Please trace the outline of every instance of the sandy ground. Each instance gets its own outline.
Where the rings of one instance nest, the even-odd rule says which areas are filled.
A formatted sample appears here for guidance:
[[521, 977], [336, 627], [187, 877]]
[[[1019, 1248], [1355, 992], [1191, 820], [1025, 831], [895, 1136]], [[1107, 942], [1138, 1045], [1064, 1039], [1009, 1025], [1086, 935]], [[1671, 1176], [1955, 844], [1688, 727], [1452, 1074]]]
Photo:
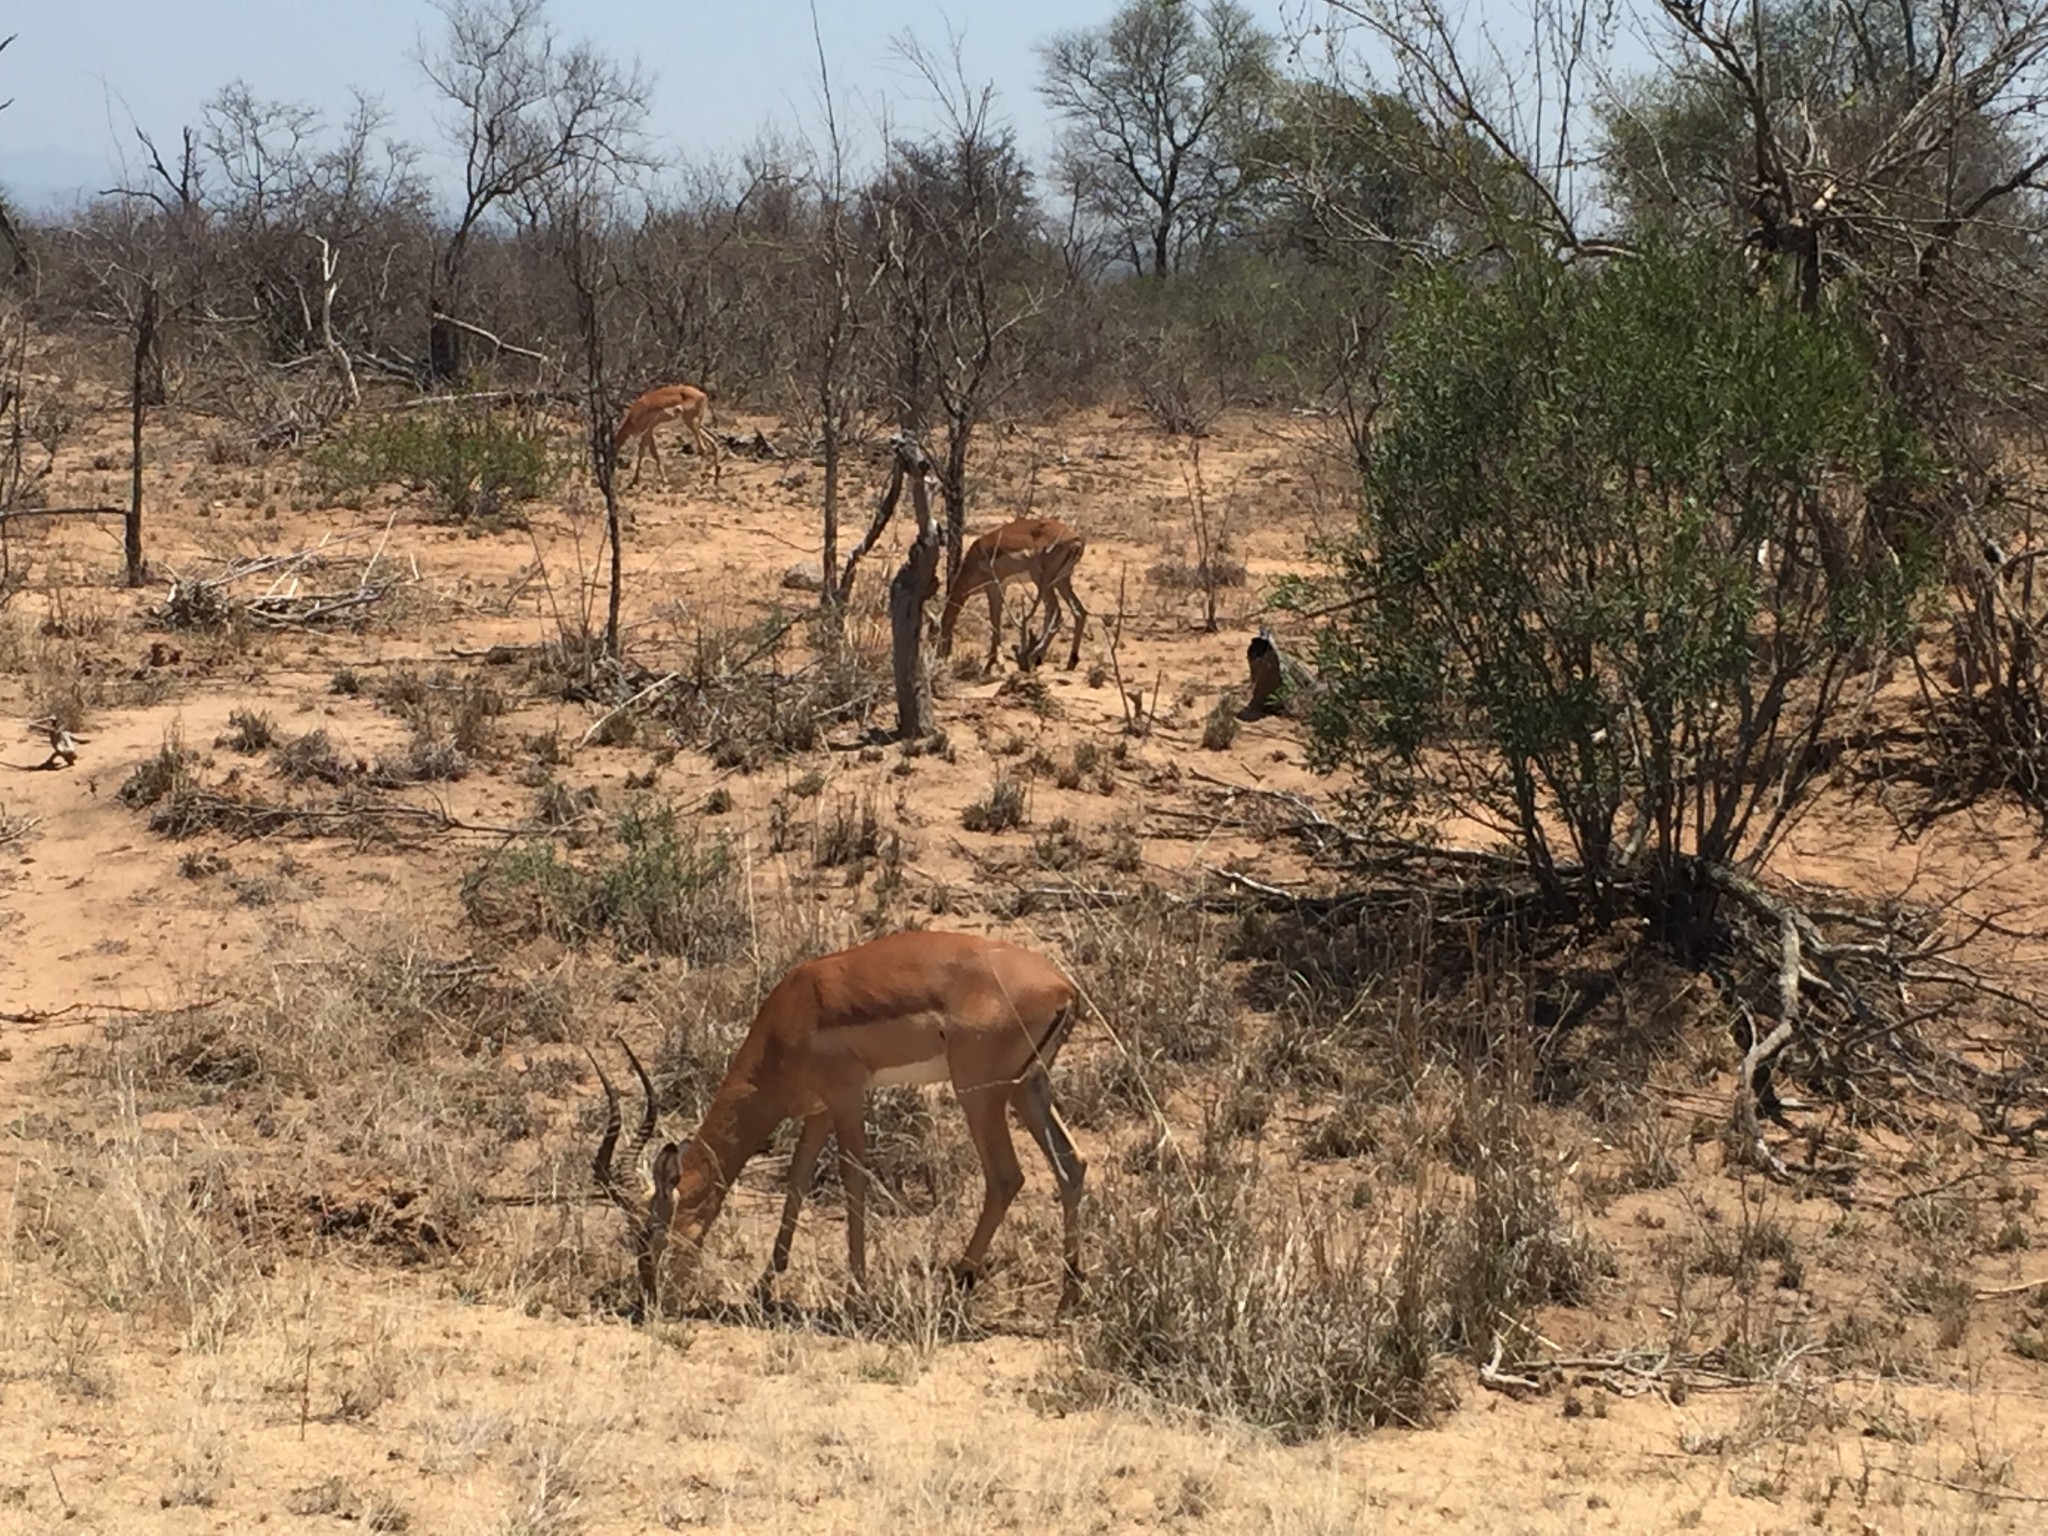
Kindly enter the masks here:
[[[268, 711], [284, 736], [325, 728], [343, 755], [371, 760], [407, 737], [376, 685], [406, 668], [494, 679], [512, 699], [499, 739], [555, 738], [560, 783], [614, 801], [633, 781], [690, 808], [722, 788], [761, 912], [851, 939], [870, 894], [775, 843], [865, 801], [903, 846], [904, 903], [1059, 946], [1062, 920], [1016, 899], [1047, 880], [1034, 849], [1052, 832], [1092, 851], [1135, 838], [1135, 879], [1169, 882], [1207, 865], [1294, 879], [1299, 858], [1212, 815], [1221, 784], [1324, 794], [1291, 721], [1252, 721], [1225, 752], [1199, 745], [1218, 692], [1239, 682], [1263, 587], [1345, 521], [1343, 466], [1315, 422], [1276, 415], [1226, 418], [1194, 460], [1139, 419], [1097, 414], [989, 438], [980, 463], [980, 526], [1026, 511], [1075, 521], [1091, 542], [1077, 585], [1097, 617], [1076, 672], [1045, 669], [1041, 695], [947, 674], [937, 704], [953, 755], [906, 760], [839, 729], [823, 749], [744, 773], [687, 748], [577, 746], [595, 711], [531, 691], [486, 648], [545, 641], [591, 589], [601, 530], [585, 495], [534, 506], [530, 531], [441, 528], [402, 496], [339, 509], [300, 494], [291, 462], [211, 463], [203, 423], [174, 419], [155, 429], [150, 561], [159, 574], [331, 542], [322, 580], [347, 585], [373, 553], [404, 577], [365, 628], [202, 635], [151, 624], [164, 590], [121, 591], [111, 529], [66, 521], [18, 535], [9, 557], [28, 580], [1, 618], [0, 704], [25, 721], [69, 690], [85, 707], [76, 767], [35, 773], [44, 747], [24, 733], [0, 760], [0, 1210], [0, 1531], [330, 1529], [542, 1532], [651, 1530], [1834, 1531], [2036, 1530], [2048, 1502], [2043, 1369], [2006, 1347], [2033, 1304], [2024, 1293], [1981, 1298], [1960, 1336], [1890, 1379], [1793, 1355], [1778, 1389], [1621, 1392], [1566, 1374], [1536, 1394], [1500, 1393], [1453, 1367], [1462, 1406], [1436, 1426], [1285, 1446], [1250, 1430], [1073, 1391], [1071, 1348], [1030, 1286], [966, 1336], [917, 1341], [836, 1337], [798, 1315], [736, 1320], [704, 1311], [646, 1330], [442, 1263], [397, 1263], [373, 1246], [256, 1244], [164, 1304], [215, 1252], [163, 1211], [165, 1180], [214, 1158], [287, 1181], [316, 1144], [317, 1108], [282, 1100], [252, 1118], [139, 1096], [111, 1046], [135, 1020], [261, 990], [341, 933], [392, 923], [462, 953], [461, 880], [533, 803], [515, 752], [406, 798], [451, 811], [467, 828], [399, 845], [346, 837], [166, 840], [116, 795], [131, 769], [175, 733], [222, 783], [257, 784], [266, 770], [218, 744], [236, 710]], [[675, 453], [673, 492], [634, 493], [626, 580], [629, 653], [653, 671], [684, 663], [694, 636], [805, 596], [778, 590], [783, 570], [814, 553], [817, 470], [807, 462], [730, 460], [715, 492]], [[1777, 873], [1871, 893], [1912, 889], [2012, 929], [1996, 963], [2032, 977], [2047, 890], [2035, 828], [1996, 806], [1907, 842], [1869, 798], [1834, 797], [1800, 827]], [[1695, 1152], [1678, 1188], [1619, 1197], [1591, 1215], [1624, 1259], [1594, 1305], [1558, 1319], [1557, 1335], [1590, 1353], [1655, 1341], [1672, 1306], [1661, 1237], [1747, 1197]], [[1895, 1257], [1881, 1219], [1773, 1191], [1769, 1211], [1829, 1260], [1826, 1281], [1758, 1302], [1812, 1333], [1883, 1298]], [[1157, 712], [1152, 735], [1075, 789], [1037, 773], [1025, 828], [969, 835], [960, 816], [1000, 772], [1122, 743], [1130, 695]], [[673, 977], [583, 998], [597, 961], [540, 944], [521, 963], [577, 994], [589, 1029], [646, 1028]], [[1156, 566], [1193, 559], [1196, 497], [1250, 569], [1208, 630], [1200, 596], [1154, 579]], [[104, 411], [59, 461], [52, 502], [118, 498], [117, 422]], [[773, 1220], [767, 1175], [739, 1197], [706, 1293], [736, 1293]], [[815, 1299], [837, 1286], [844, 1255], [830, 1206], [809, 1217], [792, 1289]], [[1971, 1285], [2013, 1291], [2048, 1262], [2021, 1246], [1973, 1261]], [[1046, 1248], [1054, 1223], [1040, 1176], [998, 1247]], [[902, 549], [896, 528], [869, 559], [858, 626], [882, 634], [875, 596]], [[578, 1156], [568, 1120], [548, 1123], [509, 1169]], [[1724, 1103], [1706, 1084], [1670, 1100], [1674, 1126]], [[2019, 1168], [2008, 1204], [2028, 1232], [2039, 1175]], [[104, 1275], [81, 1263], [87, 1229], [108, 1234]], [[878, 465], [862, 465], [849, 522], [871, 507]], [[347, 1147], [316, 1145], [330, 1184]]]

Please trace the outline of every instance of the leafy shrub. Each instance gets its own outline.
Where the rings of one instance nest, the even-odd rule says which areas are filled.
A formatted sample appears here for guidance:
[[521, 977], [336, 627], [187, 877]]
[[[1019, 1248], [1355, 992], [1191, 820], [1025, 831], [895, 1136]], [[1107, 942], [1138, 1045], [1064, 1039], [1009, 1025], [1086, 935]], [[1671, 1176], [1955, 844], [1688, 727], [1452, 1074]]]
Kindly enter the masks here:
[[1771, 291], [1755, 292], [1719, 252], [1650, 246], [1639, 258], [1591, 267], [1527, 258], [1484, 287], [1446, 271], [1414, 284], [1391, 355], [1389, 412], [1367, 462], [1359, 534], [1340, 554], [1339, 609], [1322, 634], [1323, 683], [1311, 717], [1320, 764], [1352, 764], [1393, 815], [1428, 805], [1512, 828], [1536, 875], [1557, 895], [1605, 905], [1615, 885], [1647, 874], [1662, 896], [1682, 897], [1701, 863], [1723, 863], [1767, 852], [1824, 763], [1821, 735], [1856, 671], [1903, 638], [1913, 597], [1931, 574], [1917, 499], [1930, 477], [1925, 451], [1884, 395], [1868, 339], [1839, 315], [1802, 313]]
[[437, 516], [456, 522], [503, 517], [515, 504], [547, 494], [559, 484], [564, 470], [544, 436], [471, 403], [440, 408], [353, 416], [306, 455], [307, 473], [318, 494], [356, 501], [382, 485], [399, 484], [429, 492]]

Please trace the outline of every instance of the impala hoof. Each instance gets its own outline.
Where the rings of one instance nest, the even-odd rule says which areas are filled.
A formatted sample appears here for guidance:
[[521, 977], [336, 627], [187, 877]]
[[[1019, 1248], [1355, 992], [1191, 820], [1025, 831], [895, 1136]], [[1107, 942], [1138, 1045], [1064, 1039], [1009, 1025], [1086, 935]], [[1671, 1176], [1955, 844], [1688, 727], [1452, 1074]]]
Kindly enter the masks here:
[[1077, 1270], [1068, 1274], [1063, 1284], [1060, 1298], [1056, 1312], [1056, 1317], [1066, 1315], [1079, 1305], [1082, 1299], [1084, 1286], [1083, 1277]]

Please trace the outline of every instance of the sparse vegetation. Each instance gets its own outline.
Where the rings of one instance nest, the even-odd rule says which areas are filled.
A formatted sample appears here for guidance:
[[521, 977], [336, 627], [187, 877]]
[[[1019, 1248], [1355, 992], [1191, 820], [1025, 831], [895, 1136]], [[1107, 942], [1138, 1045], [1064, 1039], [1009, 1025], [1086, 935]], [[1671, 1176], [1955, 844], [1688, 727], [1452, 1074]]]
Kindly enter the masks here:
[[1007, 774], [999, 774], [982, 797], [969, 805], [962, 814], [962, 825], [966, 830], [981, 832], [1000, 832], [1023, 825], [1027, 819], [1027, 790], [1023, 779]]
[[821, 816], [813, 842], [813, 860], [822, 869], [874, 860], [880, 851], [882, 833], [872, 797], [839, 799]]
[[215, 744], [241, 754], [252, 755], [266, 751], [276, 744], [276, 726], [269, 713], [244, 707], [234, 710], [229, 717], [229, 729]]
[[1081, 1336], [1081, 1361], [1103, 1376], [1207, 1413], [1264, 1425], [1292, 1439], [1388, 1424], [1427, 1424], [1453, 1400], [1438, 1366], [1444, 1344], [1441, 1297], [1429, 1235], [1420, 1226], [1406, 1234], [1391, 1269], [1351, 1245], [1311, 1244], [1296, 1215], [1267, 1210], [1260, 1181], [1251, 1168], [1227, 1164], [1186, 1166], [1184, 1150], [1169, 1147], [1157, 1170], [1102, 1200], [1104, 1285]]
[[619, 811], [611, 836], [573, 864], [546, 838], [525, 839], [486, 859], [464, 878], [461, 897], [472, 923], [505, 937], [538, 932], [577, 945], [605, 936], [620, 954], [674, 954], [704, 965], [731, 958], [748, 941], [747, 904], [740, 890], [741, 870], [727, 842], [681, 830], [673, 807], [645, 800]]
[[456, 404], [435, 408], [352, 417], [308, 452], [306, 464], [310, 482], [319, 494], [360, 505], [377, 489], [392, 485], [425, 492], [435, 516], [454, 522], [507, 523], [517, 519], [519, 505], [549, 493], [559, 483], [564, 469], [547, 439], [483, 406]]
[[1236, 741], [1241, 725], [1238, 713], [1239, 705], [1236, 696], [1229, 690], [1219, 695], [1204, 722], [1202, 745], [1206, 750], [1227, 751]]
[[[0, 1526], [317, 1523], [366, 1529], [1186, 1527], [1219, 1534], [1455, 1524], [1993, 1528], [2048, 1499], [2031, 1444], [2048, 1341], [2039, 1198], [2048, 1091], [2034, 821], [2048, 802], [2043, 487], [2048, 6], [1650, 6], [1633, 65], [1577, 12], [1529, 13], [1537, 75], [1492, 93], [1495, 59], [1430, 7], [1342, 6], [1401, 67], [1382, 80], [1231, 5], [1119, 0], [1039, 54], [1059, 147], [906, 35], [892, 44], [932, 107], [885, 139], [699, 146], [706, 161], [664, 165], [645, 78], [554, 32], [546, 6], [450, 0], [418, 43], [447, 143], [422, 152], [369, 109], [334, 122], [233, 85], [105, 203], [0, 213], [0, 693], [20, 726], [0, 811], [0, 1162]], [[982, 1210], [981, 1159], [923, 1064], [898, 1062], [866, 1106], [870, 1279], [846, 1289], [842, 1165], [824, 1158], [791, 1270], [760, 1300], [793, 1127], [738, 1183], [694, 1279], [631, 1328], [636, 1279], [590, 1161], [628, 1043], [652, 1075], [653, 1135], [621, 1127], [620, 1184], [645, 1193], [659, 1148], [686, 1146], [749, 1018], [793, 961], [926, 920], [1042, 949], [1083, 994], [1054, 1076], [1088, 1176], [1076, 1305], [1051, 1329], [1060, 1215], [1028, 1124], [1012, 1124], [1026, 1181], [971, 1292], [944, 1269]], [[1072, 517], [1100, 658], [1087, 671], [939, 669], [903, 630], [936, 726], [893, 741], [890, 581], [911, 514], [877, 497], [885, 433], [914, 423], [950, 544], [1004, 516]], [[624, 399], [681, 371], [711, 391], [723, 473], [623, 487], [608, 431]], [[106, 540], [140, 464], [154, 565]], [[1278, 707], [1241, 729], [1245, 667], [1267, 674], [1285, 643]], [[1178, 123], [1199, 143], [1112, 144], [1105, 124]]]
[[194, 765], [194, 757], [183, 745], [181, 736], [174, 732], [167, 735], [158, 751], [134, 767], [116, 791], [118, 801], [132, 809], [143, 809], [156, 806], [188, 782]]

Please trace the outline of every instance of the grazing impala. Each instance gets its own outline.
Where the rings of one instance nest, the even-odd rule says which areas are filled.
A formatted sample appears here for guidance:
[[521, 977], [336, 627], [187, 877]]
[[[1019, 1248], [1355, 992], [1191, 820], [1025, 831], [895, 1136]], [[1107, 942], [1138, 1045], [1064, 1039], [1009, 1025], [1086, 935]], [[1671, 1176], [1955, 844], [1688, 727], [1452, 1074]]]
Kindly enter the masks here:
[[664, 488], [668, 484], [656, 437], [657, 430], [674, 422], [681, 422], [689, 433], [699, 454], [709, 457], [714, 485], [720, 482], [720, 459], [715, 438], [705, 428], [709, 397], [706, 391], [684, 383], [653, 388], [634, 399], [628, 406], [615, 433], [615, 452], [621, 451], [628, 442], [638, 439], [631, 485], [638, 482], [642, 461], [647, 452], [652, 451]]
[[[977, 1277], [997, 1227], [1024, 1181], [1006, 1116], [1012, 1108], [1044, 1153], [1057, 1186], [1064, 1219], [1063, 1309], [1077, 1298], [1081, 1279], [1078, 1217], [1085, 1167], [1053, 1105], [1049, 1069], [1075, 1018], [1078, 991], [1053, 963], [1031, 951], [995, 939], [912, 930], [800, 964], [769, 992], [688, 1147], [666, 1144], [653, 1160], [653, 1193], [644, 1206], [621, 1187], [614, 1156], [621, 1128], [618, 1094], [599, 1067], [608, 1114], [595, 1159], [596, 1184], [637, 1225], [636, 1263], [643, 1310], [653, 1313], [664, 1244], [673, 1227], [686, 1275], [740, 1172], [788, 1118], [803, 1120], [765, 1288], [785, 1269], [801, 1206], [828, 1131], [837, 1136], [845, 1196], [850, 1271], [857, 1285], [865, 1281], [865, 1099], [874, 1086], [949, 1082], [965, 1114], [986, 1182], [981, 1215], [954, 1273], [963, 1285]], [[628, 1160], [633, 1165], [655, 1131], [654, 1095], [643, 1068], [627, 1050], [647, 1102]]]
[[1054, 519], [1022, 518], [1007, 523], [977, 538], [967, 550], [949, 588], [941, 616], [940, 655], [948, 655], [962, 606], [977, 592], [986, 592], [990, 616], [990, 644], [986, 667], [994, 666], [1000, 643], [1004, 584], [1029, 577], [1036, 585], [1036, 602], [1047, 609], [1047, 621], [1036, 642], [1023, 654], [1040, 660], [1061, 622], [1060, 600], [1072, 609], [1075, 628], [1067, 669], [1076, 667], [1087, 614], [1071, 586], [1073, 573], [1085, 550], [1085, 538], [1067, 523]]

